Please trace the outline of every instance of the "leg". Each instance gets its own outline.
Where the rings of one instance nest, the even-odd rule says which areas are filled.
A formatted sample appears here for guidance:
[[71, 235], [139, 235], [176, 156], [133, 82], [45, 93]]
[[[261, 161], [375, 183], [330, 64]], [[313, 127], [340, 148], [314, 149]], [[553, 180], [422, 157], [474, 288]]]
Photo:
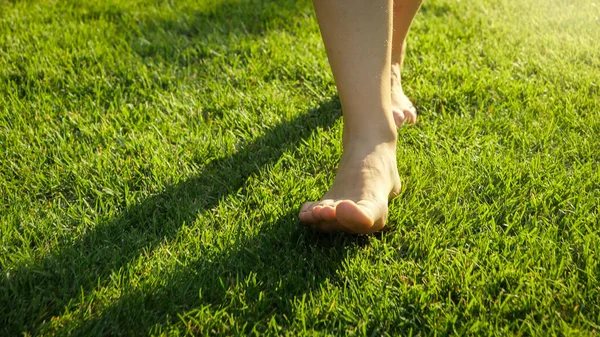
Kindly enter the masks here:
[[370, 233], [382, 229], [387, 217], [389, 200], [400, 192], [400, 184], [396, 164], [396, 128], [391, 108], [391, 85], [390, 80], [392, 25], [392, 0], [315, 0], [314, 3], [322, 35], [342, 106], [344, 124], [343, 135], [343, 152], [335, 182], [320, 202], [304, 203], [299, 216], [302, 222], [309, 223], [324, 231], [344, 231], [354, 233]]
[[415, 123], [417, 118], [417, 113], [415, 108], [403, 91], [401, 81], [401, 72], [406, 46], [406, 37], [413, 20], [421, 4], [421, 0], [394, 0], [393, 35], [392, 43], [391, 78], [391, 88], [392, 108], [396, 125], [401, 126], [404, 122], [411, 123]]

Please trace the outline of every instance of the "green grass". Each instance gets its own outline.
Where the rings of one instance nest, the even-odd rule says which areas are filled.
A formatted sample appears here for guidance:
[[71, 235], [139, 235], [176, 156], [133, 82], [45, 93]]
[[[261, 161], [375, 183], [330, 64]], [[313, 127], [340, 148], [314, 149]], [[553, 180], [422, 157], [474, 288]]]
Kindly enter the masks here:
[[311, 5], [307, 0], [135, 1], [3, 1], [0, 9], [0, 335], [183, 335], [187, 334], [394, 335], [489, 334], [544, 335], [598, 335], [600, 330], [600, 30], [600, 3], [589, 0], [482, 0], [478, 1], [426, 0], [411, 33], [403, 85], [421, 113], [418, 126], [400, 129], [398, 164], [405, 191], [392, 203], [387, 232], [368, 237], [316, 234], [297, 224], [296, 212], [303, 201], [318, 199], [332, 181], [341, 151], [341, 111]]

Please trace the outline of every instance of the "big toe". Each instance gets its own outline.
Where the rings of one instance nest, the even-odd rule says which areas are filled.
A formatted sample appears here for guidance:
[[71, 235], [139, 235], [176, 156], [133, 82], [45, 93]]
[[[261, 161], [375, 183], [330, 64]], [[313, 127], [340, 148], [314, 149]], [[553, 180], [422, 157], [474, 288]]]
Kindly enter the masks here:
[[362, 200], [356, 203], [349, 200], [345, 200], [336, 205], [336, 220], [346, 229], [357, 234], [368, 234], [378, 231], [384, 227], [385, 223], [385, 218], [387, 214], [387, 205], [382, 209], [376, 202], [369, 200]]

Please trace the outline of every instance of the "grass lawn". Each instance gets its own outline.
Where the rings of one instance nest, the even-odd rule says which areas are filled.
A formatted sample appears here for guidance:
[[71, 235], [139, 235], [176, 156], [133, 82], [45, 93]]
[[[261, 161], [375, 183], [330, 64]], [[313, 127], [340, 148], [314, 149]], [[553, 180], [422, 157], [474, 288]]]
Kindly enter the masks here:
[[318, 199], [332, 182], [341, 150], [341, 110], [310, 1], [302, 0], [136, 1], [16, 1], [0, 0], [0, 335], [170, 335], [203, 334], [378, 335], [511, 334], [522, 335], [599, 335], [600, 327], [600, 3], [594, 0], [426, 0], [411, 32], [403, 85], [420, 112], [419, 124], [399, 130], [398, 164], [404, 191], [392, 203], [387, 232], [367, 237], [316, 234], [297, 224], [297, 211], [303, 201]]

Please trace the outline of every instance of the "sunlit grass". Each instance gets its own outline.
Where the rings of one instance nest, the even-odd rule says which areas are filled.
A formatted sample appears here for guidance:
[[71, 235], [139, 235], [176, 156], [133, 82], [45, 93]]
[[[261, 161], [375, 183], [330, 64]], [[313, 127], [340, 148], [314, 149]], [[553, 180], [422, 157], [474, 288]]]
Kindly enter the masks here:
[[370, 237], [322, 236], [297, 225], [296, 211], [303, 201], [318, 199], [332, 182], [341, 150], [341, 111], [311, 5], [309, 1], [159, 1], [0, 1], [0, 335], [88, 335], [207, 334], [374, 335], [445, 334], [596, 335], [600, 326], [600, 265], [598, 261], [600, 195], [600, 3], [589, 0], [569, 1], [516, 0], [488, 1], [426, 0], [411, 32], [403, 85], [421, 113], [417, 126], [399, 130], [398, 164], [405, 191], [392, 203], [387, 232]]

